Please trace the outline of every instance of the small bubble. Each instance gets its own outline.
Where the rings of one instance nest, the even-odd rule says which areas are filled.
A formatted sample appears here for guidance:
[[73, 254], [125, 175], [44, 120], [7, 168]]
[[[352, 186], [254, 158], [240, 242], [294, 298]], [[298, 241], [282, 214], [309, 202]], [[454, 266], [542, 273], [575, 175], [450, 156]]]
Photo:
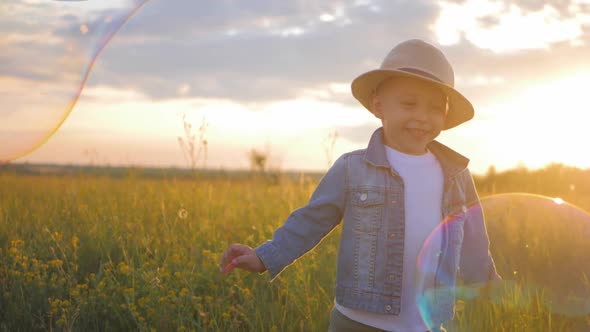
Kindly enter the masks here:
[[180, 219], [186, 219], [188, 215], [188, 211], [186, 209], [182, 208], [178, 211], [178, 215]]
[[562, 199], [558, 197], [554, 198], [553, 200], [556, 204], [560, 205], [564, 203], [563, 199]]

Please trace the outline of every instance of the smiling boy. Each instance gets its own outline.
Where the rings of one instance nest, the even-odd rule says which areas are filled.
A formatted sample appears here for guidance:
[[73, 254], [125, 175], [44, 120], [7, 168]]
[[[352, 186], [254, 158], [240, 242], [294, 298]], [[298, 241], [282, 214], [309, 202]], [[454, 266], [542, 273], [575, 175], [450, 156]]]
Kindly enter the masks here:
[[[337, 262], [337, 271], [334, 291], [335, 300], [330, 319], [330, 331], [444, 331], [442, 324], [452, 319], [454, 311], [454, 294], [438, 297], [425, 320], [418, 305], [418, 296], [425, 288], [440, 289], [453, 289], [458, 276], [468, 283], [482, 283], [499, 278], [488, 249], [489, 243], [479, 200], [468, 167], [468, 159], [435, 140], [442, 130], [450, 129], [471, 119], [474, 113], [472, 104], [454, 88], [454, 74], [451, 65], [439, 49], [423, 41], [414, 39], [400, 43], [389, 52], [379, 68], [358, 76], [351, 84], [353, 96], [381, 122], [382, 126], [373, 133], [366, 149], [349, 152], [341, 156], [322, 179], [307, 205], [292, 212], [283, 225], [274, 232], [273, 239], [254, 249], [238, 244], [231, 245], [223, 254], [219, 265], [223, 267], [231, 262], [232, 266], [255, 272], [268, 271], [272, 280], [288, 265], [314, 247], [342, 220], [342, 230]], [[454, 223], [431, 238], [429, 245], [440, 249], [440, 253], [423, 257], [432, 268], [433, 277], [416, 283], [416, 261], [423, 245], [434, 229], [451, 216]]]

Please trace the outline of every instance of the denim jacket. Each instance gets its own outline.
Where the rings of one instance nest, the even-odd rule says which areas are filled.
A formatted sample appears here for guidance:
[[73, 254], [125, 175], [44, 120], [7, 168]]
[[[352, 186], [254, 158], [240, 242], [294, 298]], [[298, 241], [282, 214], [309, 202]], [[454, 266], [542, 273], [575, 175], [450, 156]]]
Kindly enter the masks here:
[[[404, 212], [404, 184], [398, 173], [389, 165], [382, 139], [382, 127], [373, 133], [367, 148], [347, 153], [339, 158], [321, 180], [307, 205], [292, 212], [282, 227], [276, 230], [271, 241], [267, 241], [254, 250], [266, 267], [272, 280], [287, 266], [314, 247], [336, 226], [342, 221], [342, 230], [337, 262], [337, 273], [334, 291], [337, 302], [344, 306], [376, 313], [399, 315], [401, 301], [405, 219]], [[461, 277], [466, 284], [479, 283], [498, 278], [493, 261], [488, 250], [489, 242], [477, 193], [470, 173], [467, 167], [468, 159], [440, 143], [434, 140], [428, 148], [437, 158], [444, 173], [444, 184], [441, 221], [452, 215], [453, 221], [448, 227], [442, 227], [442, 248], [434, 279], [437, 291], [430, 313], [432, 327], [453, 319], [455, 296], [452, 290], [457, 276]]]

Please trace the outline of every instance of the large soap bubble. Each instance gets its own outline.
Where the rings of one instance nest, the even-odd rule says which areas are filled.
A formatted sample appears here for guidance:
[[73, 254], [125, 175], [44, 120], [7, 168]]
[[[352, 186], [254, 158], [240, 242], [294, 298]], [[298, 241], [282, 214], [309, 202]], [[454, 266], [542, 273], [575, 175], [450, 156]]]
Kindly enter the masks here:
[[0, 109], [0, 163], [12, 161], [29, 153], [47, 141], [58, 129], [70, 113], [76, 103], [95, 60], [100, 52], [119, 29], [147, 0], [90, 1], [79, 1], [15, 0], [0, 2], [0, 91], [2, 91], [2, 105]]
[[[590, 313], [590, 214], [560, 199], [528, 194], [501, 194], [482, 198], [480, 205], [462, 207], [454, 216], [443, 221], [430, 235], [421, 250], [417, 264], [418, 306], [424, 321], [428, 326], [438, 325], [450, 312], [441, 312], [441, 303], [450, 303], [460, 310], [478, 306], [481, 311], [471, 310], [461, 318], [472, 320], [461, 323], [465, 330], [471, 331], [474, 327], [487, 329], [493, 326], [502, 326], [504, 318], [517, 317], [524, 326], [535, 327], [527, 324], [527, 319], [539, 319], [535, 324], [544, 324], [542, 329], [551, 327], [551, 320], [560, 319], [560, 324], [573, 328], [566, 320], [582, 319]], [[471, 254], [465, 244], [472, 232], [470, 215], [476, 215], [479, 211], [483, 211], [490, 243], [490, 250], [498, 273], [503, 279], [490, 282], [466, 282], [461, 279], [464, 261], [458, 260], [453, 268], [445, 267], [443, 257], [455, 253], [467, 256]], [[480, 271], [481, 275], [485, 276], [487, 271]], [[457, 284], [453, 283], [457, 274]], [[453, 324], [457, 324], [457, 314]]]

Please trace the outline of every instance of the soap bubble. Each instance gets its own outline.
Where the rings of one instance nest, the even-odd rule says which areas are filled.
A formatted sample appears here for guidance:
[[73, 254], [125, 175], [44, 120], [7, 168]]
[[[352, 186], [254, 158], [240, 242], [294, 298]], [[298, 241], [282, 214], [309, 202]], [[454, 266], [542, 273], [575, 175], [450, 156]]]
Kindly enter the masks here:
[[31, 152], [47, 141], [59, 128], [73, 109], [91, 70], [93, 64], [99, 54], [113, 36], [125, 23], [147, 0], [95, 1], [63, 1], [19, 0], [0, 3], [0, 47], [2, 51], [0, 55], [0, 91], [3, 91], [0, 112], [0, 163], [10, 162]]
[[[418, 288], [417, 305], [424, 321], [430, 328], [444, 321], [453, 310], [445, 312], [443, 304], [457, 304], [455, 310], [484, 301], [501, 311], [511, 310], [522, 313], [534, 313], [558, 315], [564, 319], [573, 319], [590, 314], [590, 214], [558, 197], [554, 198], [529, 194], [512, 194], [491, 195], [482, 199], [479, 205], [459, 207], [453, 216], [443, 221], [426, 240], [420, 252], [417, 263], [416, 284]], [[485, 216], [485, 223], [490, 243], [490, 252], [501, 280], [484, 282], [494, 276], [484, 266], [485, 259], [467, 244], [481, 244], [482, 238], [473, 237], [474, 223], [470, 216], [476, 215], [482, 211]], [[453, 261], [444, 257], [452, 257], [453, 253], [458, 253], [463, 260]], [[478, 319], [484, 319], [489, 313], [489, 306], [486, 312], [482, 312]], [[454, 284], [456, 274], [458, 281]], [[475, 266], [468, 266], [468, 262]]]

